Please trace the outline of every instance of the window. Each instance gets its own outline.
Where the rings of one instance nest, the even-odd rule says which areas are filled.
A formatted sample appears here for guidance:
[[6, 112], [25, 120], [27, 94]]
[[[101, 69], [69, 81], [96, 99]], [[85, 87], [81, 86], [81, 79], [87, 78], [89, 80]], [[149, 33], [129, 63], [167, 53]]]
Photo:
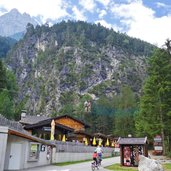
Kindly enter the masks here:
[[39, 154], [40, 144], [38, 143], [30, 142], [29, 151], [29, 161], [37, 161], [39, 158]]

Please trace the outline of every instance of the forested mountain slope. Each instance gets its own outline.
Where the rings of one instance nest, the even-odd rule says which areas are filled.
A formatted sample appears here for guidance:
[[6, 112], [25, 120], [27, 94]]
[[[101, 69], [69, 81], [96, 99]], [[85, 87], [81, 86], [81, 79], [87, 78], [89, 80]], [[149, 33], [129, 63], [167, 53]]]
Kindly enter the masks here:
[[137, 94], [141, 92], [141, 87], [146, 75], [146, 70], [147, 64], [146, 60], [155, 47], [150, 44], [140, 40], [132, 38], [124, 34], [118, 33], [113, 30], [107, 29], [99, 25], [85, 23], [81, 21], [77, 22], [67, 21], [69, 22], [62, 22], [51, 27], [47, 25], [33, 27], [33, 25], [29, 24], [27, 26], [27, 32], [22, 40], [13, 48], [8, 57], [7, 63], [12, 69], [16, 75], [19, 88], [19, 92], [18, 101], [26, 100], [27, 102], [25, 107], [30, 113], [35, 114], [37, 113], [50, 114], [60, 111], [66, 107], [68, 109], [63, 111], [70, 113], [75, 112], [73, 106], [77, 105], [84, 94], [88, 93], [97, 98], [104, 96], [111, 97], [119, 93], [122, 86], [127, 85]]

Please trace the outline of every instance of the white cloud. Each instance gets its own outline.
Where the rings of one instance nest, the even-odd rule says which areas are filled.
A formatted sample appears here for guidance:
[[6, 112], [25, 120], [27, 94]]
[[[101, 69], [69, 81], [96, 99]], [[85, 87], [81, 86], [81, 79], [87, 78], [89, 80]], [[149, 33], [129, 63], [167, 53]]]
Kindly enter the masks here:
[[171, 38], [170, 30], [171, 26], [171, 22], [168, 21], [171, 21], [171, 15], [170, 17], [164, 16], [165, 17], [157, 18], [151, 18], [147, 21], [145, 23], [137, 22], [132, 23], [131, 26], [130, 30], [128, 31], [128, 35], [140, 38], [146, 41], [150, 42], [154, 44], [158, 44], [158, 46], [162, 46], [166, 40], [167, 38]]
[[170, 8], [171, 6], [170, 5], [166, 5], [166, 4], [160, 2], [156, 2], [157, 7], [160, 8]]
[[107, 13], [105, 10], [101, 10], [99, 13], [99, 17], [100, 19], [104, 17]]
[[143, 5], [142, 1], [135, 1], [129, 4], [113, 4], [113, 6], [111, 9], [113, 16], [119, 18], [123, 25], [124, 25], [128, 27], [127, 34], [133, 37], [136, 37], [151, 43], [154, 44], [158, 43], [158, 46], [162, 46], [167, 38], [171, 38], [170, 30], [171, 26], [171, 16], [158, 17], [155, 17], [155, 12], [151, 9]]
[[113, 11], [114, 17], [115, 17], [123, 19], [130, 20], [132, 23], [132, 20], [137, 21], [141, 20], [145, 20], [149, 18], [153, 17], [154, 13], [155, 12], [151, 9], [144, 6], [143, 7], [142, 1], [140, 1], [134, 2], [136, 1], [133, 2], [129, 4], [114, 4], [112, 8], [111, 9], [112, 13]]
[[[40, 1], [36, 0], [0, 0], [0, 9], [4, 8], [8, 10], [8, 11], [14, 8], [16, 8], [22, 13], [26, 12], [32, 16], [40, 16], [45, 23], [47, 19], [56, 20], [66, 19], [69, 17], [75, 20], [80, 20], [87, 21], [91, 20], [91, 22], [98, 22], [102, 25], [108, 28], [112, 28], [117, 31], [124, 32], [131, 36], [136, 37], [154, 44], [158, 43], [159, 47], [163, 44], [167, 38], [171, 38], [171, 14], [166, 16], [158, 17], [160, 15], [156, 15], [157, 10], [155, 11], [148, 7], [143, 4], [143, 0], [108, 0], [48, 0], [44, 0]], [[154, 1], [156, 7], [165, 9], [165, 13], [169, 12], [171, 8], [171, 4], [162, 3], [157, 0]], [[91, 19], [84, 15], [91, 11], [91, 16], [93, 16]], [[98, 21], [93, 21], [93, 17], [97, 18], [97, 14], [99, 18]], [[108, 22], [104, 20], [104, 15], [106, 19], [108, 16]], [[4, 12], [0, 10], [0, 14], [1, 16]], [[117, 19], [117, 25], [115, 25], [115, 19]], [[71, 11], [70, 14], [66, 11]], [[76, 4], [73, 7], [72, 4]]]
[[90, 12], [94, 12], [94, 10], [96, 6], [96, 5], [94, 1], [95, 0], [79, 0], [79, 4], [86, 10]]
[[58, 19], [64, 17], [69, 16], [69, 15], [66, 10], [67, 6], [67, 2], [66, 4], [63, 0], [50, 0], [46, 1], [44, 0], [40, 2], [41, 1], [33, 0], [1, 0], [0, 4], [3, 4], [3, 7], [7, 9], [8, 10], [12, 10], [10, 9], [16, 8], [22, 13], [26, 12], [33, 16], [42, 15], [44, 18], [45, 19], [49, 18], [54, 19]]
[[84, 16], [83, 12], [84, 14], [84, 12], [80, 10], [79, 10], [75, 5], [72, 9], [74, 16], [73, 16], [75, 20], [87, 21], [86, 20], [88, 19]]
[[0, 5], [0, 16], [6, 13], [7, 12], [9, 12], [7, 10]]
[[116, 31], [118, 31], [122, 28], [120, 28], [115, 25], [111, 25], [113, 24], [108, 23], [104, 20], [98, 20], [94, 22], [96, 23], [94, 24], [98, 24], [99, 23], [103, 26], [110, 29], [112, 28]]
[[109, 4], [111, 0], [95, 0], [100, 3], [104, 6], [107, 7]]
[[0, 16], [5, 14], [5, 12], [0, 11]]

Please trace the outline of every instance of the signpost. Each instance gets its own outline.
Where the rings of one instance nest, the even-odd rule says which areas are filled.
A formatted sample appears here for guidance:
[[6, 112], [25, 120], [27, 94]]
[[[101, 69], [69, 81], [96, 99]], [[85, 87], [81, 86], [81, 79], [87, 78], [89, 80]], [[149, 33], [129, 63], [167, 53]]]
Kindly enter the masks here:
[[156, 135], [154, 138], [154, 154], [159, 155], [161, 155], [163, 152], [162, 139], [160, 135]]

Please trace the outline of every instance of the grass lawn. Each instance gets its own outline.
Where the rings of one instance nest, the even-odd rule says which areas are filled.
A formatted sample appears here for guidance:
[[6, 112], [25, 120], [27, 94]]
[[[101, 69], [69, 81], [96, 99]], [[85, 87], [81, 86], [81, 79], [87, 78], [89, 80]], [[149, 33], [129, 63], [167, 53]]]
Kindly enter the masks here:
[[112, 165], [105, 168], [113, 171], [138, 171], [137, 167], [124, 167], [119, 165], [121, 164], [116, 164]]
[[[116, 164], [112, 165], [105, 168], [113, 171], [138, 171], [137, 167], [124, 167], [119, 165], [121, 164]], [[164, 170], [167, 171], [171, 171], [171, 163], [166, 163], [168, 164], [163, 164]]]
[[171, 163], [167, 163], [163, 165], [165, 171], [171, 171]]

